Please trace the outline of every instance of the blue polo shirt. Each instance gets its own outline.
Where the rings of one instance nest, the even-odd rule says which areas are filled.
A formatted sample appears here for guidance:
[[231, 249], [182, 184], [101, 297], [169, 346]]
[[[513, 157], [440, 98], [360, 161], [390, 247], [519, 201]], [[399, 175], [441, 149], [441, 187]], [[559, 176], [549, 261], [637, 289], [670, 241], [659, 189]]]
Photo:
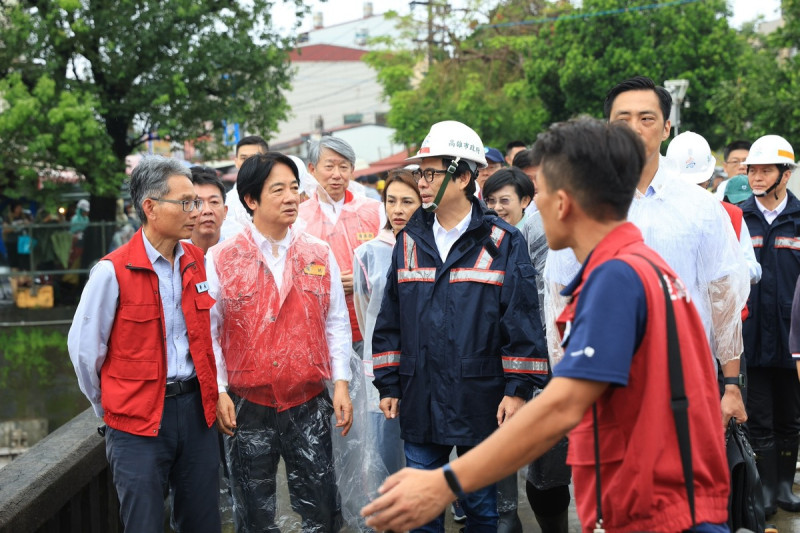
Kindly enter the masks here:
[[[574, 319], [570, 325], [563, 341], [564, 357], [553, 369], [553, 376], [592, 380], [627, 386], [632, 358], [639, 346], [645, 331], [647, 316], [647, 305], [644, 287], [636, 272], [622, 260], [610, 260], [596, 267], [586, 281], [580, 293]], [[582, 279], [585, 266], [589, 260], [588, 256], [577, 276], [560, 294], [571, 297]]]
[[[641, 280], [633, 268], [622, 260], [614, 259], [597, 266], [586, 281], [581, 291], [573, 320], [563, 340], [564, 357], [553, 369], [554, 376], [606, 382], [616, 386], [627, 386], [632, 358], [639, 347], [645, 331], [647, 316], [646, 294]], [[691, 530], [695, 533], [730, 533], [726, 524], [705, 523], [698, 524]], [[577, 275], [560, 294], [571, 297], [579, 285], [589, 258], [588, 256]]]

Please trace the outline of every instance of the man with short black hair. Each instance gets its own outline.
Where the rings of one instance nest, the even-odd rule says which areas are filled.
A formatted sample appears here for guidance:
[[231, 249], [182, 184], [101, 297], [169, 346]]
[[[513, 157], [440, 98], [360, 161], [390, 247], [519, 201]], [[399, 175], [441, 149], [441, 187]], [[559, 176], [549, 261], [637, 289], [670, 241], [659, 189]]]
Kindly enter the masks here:
[[745, 162], [750, 150], [751, 144], [749, 141], [741, 140], [730, 142], [724, 149], [724, 159], [723, 168], [727, 178], [716, 187], [715, 193], [720, 200], [725, 197], [727, 185], [732, 178], [739, 175], [746, 175], [747, 169]]
[[[505, 424], [531, 396], [534, 386], [544, 386], [548, 369], [537, 300], [530, 295], [535, 294], [534, 270], [527, 257], [526, 246], [519, 232], [495, 215], [485, 213], [474, 193], [477, 169], [486, 165], [484, 146], [475, 131], [460, 122], [446, 121], [434, 124], [412, 160], [419, 162], [419, 168], [413, 171], [423, 203], [397, 237], [383, 303], [375, 325], [372, 342], [374, 381], [380, 395], [380, 408], [388, 419], [399, 417], [407, 465], [419, 469], [436, 469], [446, 463], [454, 446], [459, 456], [489, 436], [497, 427]], [[458, 498], [467, 514], [466, 530], [497, 531], [498, 509], [494, 485]], [[425, 527], [424, 531], [443, 532], [444, 516], [440, 515]]]
[[515, 140], [507, 143], [506, 148], [505, 161], [508, 166], [512, 166], [514, 158], [516, 154], [528, 148], [525, 143], [519, 140]]
[[[669, 116], [672, 100], [669, 92], [646, 77], [636, 76], [620, 83], [609, 90], [604, 103], [604, 113], [608, 121], [625, 123], [637, 133], [645, 144], [646, 159], [628, 217], [641, 231], [647, 245], [657, 251], [678, 274], [685, 284], [704, 323], [707, 339], [726, 379], [725, 391], [721, 401], [723, 426], [732, 416], [741, 424], [747, 419], [740, 389], [740, 358], [743, 350], [741, 313], [750, 291], [749, 270], [728, 216], [718, 201], [706, 191], [681, 179], [677, 165], [660, 154], [661, 143], [668, 137], [671, 127]], [[566, 286], [578, 268], [575, 258], [568, 252], [549, 253], [544, 276], [556, 288], [549, 293], [557, 295], [559, 286]], [[548, 338], [552, 350], [557, 350], [558, 340], [548, 320]]]
[[[218, 427], [224, 434], [231, 481], [235, 525], [238, 531], [276, 531], [276, 474], [280, 458], [285, 461], [292, 507], [302, 518], [302, 531], [337, 532], [342, 524], [333, 463], [331, 417], [333, 413], [344, 437], [349, 431], [354, 418], [349, 392], [350, 370], [350, 330], [338, 268], [329, 245], [297, 228], [299, 173], [293, 160], [282, 154], [271, 152], [246, 159], [236, 180], [240, 200], [253, 218], [236, 236], [211, 249], [208, 256], [209, 292], [216, 300], [211, 312], [211, 327], [219, 383]], [[332, 400], [325, 387], [328, 380], [334, 381]]]
[[209, 167], [195, 166], [190, 168], [192, 179], [198, 199], [203, 202], [197, 222], [192, 232], [191, 242], [207, 253], [208, 249], [222, 240], [221, 229], [229, 209], [225, 204], [226, 193], [225, 188], [215, 169]]
[[[222, 227], [222, 237], [226, 238], [237, 233], [251, 218], [242, 204], [239, 198], [236, 184], [234, 184], [226, 198], [225, 204], [228, 208], [228, 212]], [[254, 155], [267, 153], [269, 149], [267, 142], [262, 137], [255, 135], [243, 137], [237, 144], [235, 150], [234, 165], [238, 171], [246, 160]]]

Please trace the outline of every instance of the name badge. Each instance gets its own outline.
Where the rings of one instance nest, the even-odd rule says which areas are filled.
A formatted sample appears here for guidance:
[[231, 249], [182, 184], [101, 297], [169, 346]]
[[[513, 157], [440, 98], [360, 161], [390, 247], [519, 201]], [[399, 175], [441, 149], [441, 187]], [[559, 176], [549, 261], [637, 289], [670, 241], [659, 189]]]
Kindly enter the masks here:
[[314, 264], [304, 267], [304, 273], [311, 275], [320, 276], [324, 276], [326, 272], [326, 269], [324, 265], [319, 265]]
[[196, 289], [198, 293], [200, 293], [207, 292], [209, 289], [208, 284], [205, 280], [204, 282], [198, 283], [196, 285]]
[[373, 239], [374, 237], [374, 233], [368, 232], [358, 232], [357, 235], [357, 240], [362, 241], [368, 241]]

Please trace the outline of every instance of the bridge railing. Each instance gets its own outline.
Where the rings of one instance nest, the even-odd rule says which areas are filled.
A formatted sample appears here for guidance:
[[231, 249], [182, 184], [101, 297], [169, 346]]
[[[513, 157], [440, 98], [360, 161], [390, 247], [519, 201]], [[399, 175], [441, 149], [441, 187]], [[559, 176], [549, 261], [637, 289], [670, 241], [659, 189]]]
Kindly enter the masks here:
[[118, 502], [105, 455], [105, 442], [96, 429], [100, 422], [89, 408], [35, 445], [27, 452], [0, 470], [0, 533], [37, 532], [57, 533], [61, 532], [118, 533], [123, 530], [119, 518]]

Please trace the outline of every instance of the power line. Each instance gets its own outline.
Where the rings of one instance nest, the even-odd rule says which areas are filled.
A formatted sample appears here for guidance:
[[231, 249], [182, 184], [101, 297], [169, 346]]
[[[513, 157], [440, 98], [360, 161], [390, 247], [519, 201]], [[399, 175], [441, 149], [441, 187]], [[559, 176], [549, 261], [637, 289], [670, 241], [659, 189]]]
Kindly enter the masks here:
[[593, 12], [564, 15], [521, 21], [492, 24], [486, 24], [480, 25], [475, 29], [482, 29], [508, 27], [543, 24], [551, 22], [556, 22], [566, 20], [579, 20], [620, 14], [628, 12], [637, 12], [700, 2], [701, 0], [671, 0], [673, 1], [645, 5], [620, 8]]

